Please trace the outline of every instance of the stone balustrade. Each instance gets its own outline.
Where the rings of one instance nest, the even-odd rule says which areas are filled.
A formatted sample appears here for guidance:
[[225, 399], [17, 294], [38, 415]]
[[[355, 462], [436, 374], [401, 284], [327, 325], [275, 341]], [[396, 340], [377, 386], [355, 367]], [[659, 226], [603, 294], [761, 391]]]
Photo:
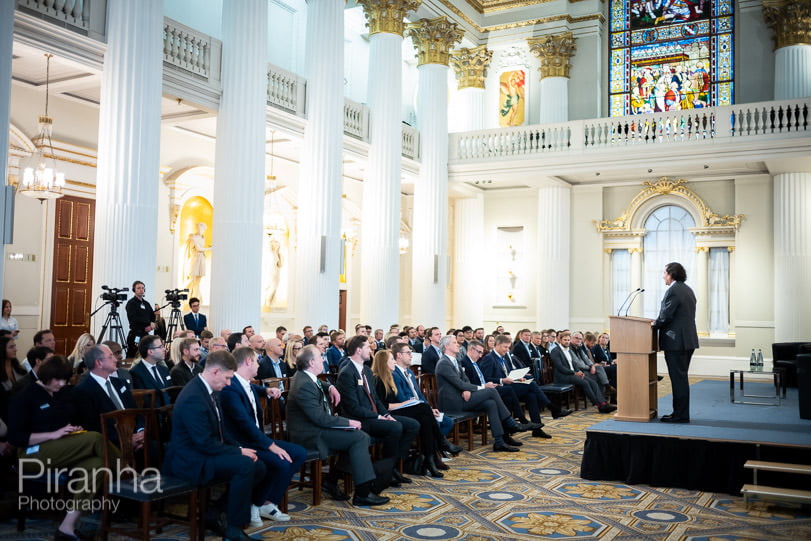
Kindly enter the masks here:
[[72, 26], [86, 30], [90, 29], [90, 0], [17, 0], [17, 6], [27, 9], [57, 20]]
[[418, 130], [406, 124], [402, 124], [402, 156], [408, 158], [415, 160], [419, 160], [420, 156], [420, 135]]
[[212, 38], [205, 34], [198, 32], [175, 21], [164, 17], [164, 40], [163, 54], [164, 62], [209, 79], [211, 66]]
[[267, 101], [269, 105], [280, 108], [299, 116], [305, 116], [305, 110], [306, 80], [292, 72], [283, 69], [268, 63]]
[[369, 110], [367, 106], [353, 101], [345, 97], [344, 102], [344, 133], [365, 141], [369, 141]]

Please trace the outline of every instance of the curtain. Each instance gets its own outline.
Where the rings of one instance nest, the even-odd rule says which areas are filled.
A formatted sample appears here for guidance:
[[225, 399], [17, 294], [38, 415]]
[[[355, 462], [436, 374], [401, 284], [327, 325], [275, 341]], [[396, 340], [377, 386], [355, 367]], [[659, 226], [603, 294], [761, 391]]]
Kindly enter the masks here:
[[613, 286], [612, 289], [612, 306], [613, 304], [612, 314], [616, 314], [630, 291], [630, 252], [626, 249], [612, 250], [611, 265]]
[[709, 313], [710, 317], [709, 326], [710, 336], [728, 336], [729, 328], [729, 251], [725, 248], [711, 248], [709, 254], [709, 277], [708, 281], [709, 295]]

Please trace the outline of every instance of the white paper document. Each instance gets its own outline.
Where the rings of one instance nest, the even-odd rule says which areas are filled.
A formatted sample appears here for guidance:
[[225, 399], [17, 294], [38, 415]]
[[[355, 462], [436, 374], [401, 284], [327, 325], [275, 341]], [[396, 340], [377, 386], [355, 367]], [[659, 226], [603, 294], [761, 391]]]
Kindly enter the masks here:
[[530, 368], [521, 368], [519, 369], [515, 369], [510, 372], [507, 377], [513, 380], [517, 380], [521, 379], [529, 372]]

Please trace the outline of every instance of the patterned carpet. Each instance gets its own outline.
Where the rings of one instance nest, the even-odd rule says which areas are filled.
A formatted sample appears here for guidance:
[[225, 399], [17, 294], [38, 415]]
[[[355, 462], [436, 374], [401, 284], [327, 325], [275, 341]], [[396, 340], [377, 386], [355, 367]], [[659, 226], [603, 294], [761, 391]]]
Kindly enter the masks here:
[[[415, 483], [383, 492], [392, 499], [385, 507], [355, 508], [347, 502], [335, 502], [327, 498], [321, 506], [310, 507], [310, 491], [291, 492], [289, 512], [294, 520], [283, 525], [265, 521], [265, 527], [251, 532], [255, 539], [341, 541], [346, 540], [463, 539], [468, 541], [550, 539], [633, 539], [670, 540], [737, 539], [788, 540], [811, 539], [811, 513], [806, 509], [755, 504], [747, 512], [742, 498], [708, 493], [601, 482], [588, 482], [578, 478], [585, 428], [605, 418], [595, 412], [582, 410], [563, 419], [548, 422], [546, 429], [554, 438], [550, 440], [534, 439], [527, 433], [519, 437], [524, 443], [520, 453], [493, 453], [483, 446], [453, 459], [444, 480], [434, 481], [426, 477], [411, 476]], [[11, 522], [0, 522], [0, 539], [49, 539], [54, 529], [54, 522], [31, 521], [24, 535], [17, 535]], [[187, 539], [179, 530], [169, 529], [159, 539]], [[670, 393], [666, 379], [660, 387], [660, 395]]]

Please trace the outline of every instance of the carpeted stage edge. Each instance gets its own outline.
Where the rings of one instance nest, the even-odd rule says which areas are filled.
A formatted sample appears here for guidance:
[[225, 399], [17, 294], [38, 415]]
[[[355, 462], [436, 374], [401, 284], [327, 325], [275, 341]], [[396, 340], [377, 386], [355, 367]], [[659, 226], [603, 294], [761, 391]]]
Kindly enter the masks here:
[[[726, 493], [738, 495], [743, 484], [751, 482], [752, 472], [742, 467], [747, 460], [754, 459], [794, 463], [811, 463], [811, 421], [799, 419], [797, 389], [789, 389], [787, 397], [779, 406], [746, 405], [729, 403], [729, 382], [704, 380], [691, 385], [691, 422], [687, 424], [666, 424], [655, 419], [648, 423], [607, 420], [587, 428], [580, 475], [583, 479], [617, 481], [626, 483]], [[790, 476], [760, 472], [758, 478], [760, 484], [802, 488], [808, 480]], [[769, 383], [747, 383], [747, 393], [767, 394], [774, 389]], [[671, 395], [659, 398], [659, 413], [669, 412], [673, 409]]]

